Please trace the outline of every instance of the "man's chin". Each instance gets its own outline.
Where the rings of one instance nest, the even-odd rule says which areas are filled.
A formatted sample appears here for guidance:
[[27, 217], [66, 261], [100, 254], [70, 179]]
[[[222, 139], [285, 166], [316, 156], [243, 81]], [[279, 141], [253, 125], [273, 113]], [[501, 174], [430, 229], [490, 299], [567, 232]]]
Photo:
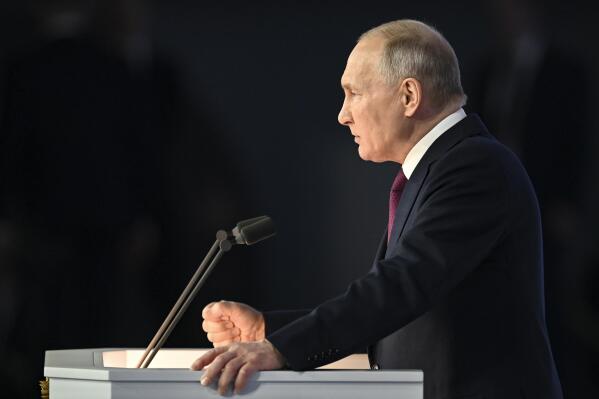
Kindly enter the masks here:
[[371, 159], [367, 151], [366, 151], [361, 147], [363, 146], [359, 146], [358, 149], [358, 153], [360, 158], [365, 161], [371, 161]]
[[377, 159], [374, 157], [369, 153], [366, 151], [365, 151], [360, 147], [359, 146], [358, 153], [360, 158], [365, 161], [375, 162], [376, 163], [381, 163], [386, 161], [382, 159]]

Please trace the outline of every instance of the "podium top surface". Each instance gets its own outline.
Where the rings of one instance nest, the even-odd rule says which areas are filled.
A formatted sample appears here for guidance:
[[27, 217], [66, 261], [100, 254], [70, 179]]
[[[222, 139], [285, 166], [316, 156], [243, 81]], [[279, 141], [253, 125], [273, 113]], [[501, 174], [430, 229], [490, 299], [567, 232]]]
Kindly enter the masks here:
[[[138, 369], [134, 366], [143, 353], [143, 349], [109, 348], [97, 348], [99, 349], [46, 350], [44, 373], [45, 377], [54, 378], [77, 379], [104, 381], [199, 381], [203, 372], [190, 370], [189, 367], [195, 359], [202, 355], [208, 349], [162, 349], [156, 356], [150, 369]], [[261, 382], [283, 382], [287, 381], [302, 382], [353, 382], [363, 380], [374, 382], [423, 382], [423, 372], [419, 370], [368, 370], [361, 367], [366, 367], [364, 355], [353, 355], [336, 362], [328, 370], [326, 366], [319, 370], [299, 372], [285, 370], [263, 371], [256, 374], [255, 380]]]

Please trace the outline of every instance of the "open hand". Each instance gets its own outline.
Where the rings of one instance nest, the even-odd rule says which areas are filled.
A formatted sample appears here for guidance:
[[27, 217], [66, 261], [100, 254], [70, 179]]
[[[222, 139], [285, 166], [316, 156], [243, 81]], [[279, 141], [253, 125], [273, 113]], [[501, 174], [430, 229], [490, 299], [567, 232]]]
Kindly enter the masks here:
[[202, 370], [205, 366], [209, 365], [202, 376], [201, 385], [209, 385], [218, 378], [218, 390], [221, 395], [225, 395], [230, 384], [234, 382], [234, 392], [239, 394], [246, 385], [251, 375], [257, 371], [278, 369], [284, 366], [285, 360], [272, 344], [265, 339], [260, 342], [244, 343], [238, 343], [228, 346], [223, 346], [212, 349], [204, 354], [193, 363], [191, 367], [192, 370]]

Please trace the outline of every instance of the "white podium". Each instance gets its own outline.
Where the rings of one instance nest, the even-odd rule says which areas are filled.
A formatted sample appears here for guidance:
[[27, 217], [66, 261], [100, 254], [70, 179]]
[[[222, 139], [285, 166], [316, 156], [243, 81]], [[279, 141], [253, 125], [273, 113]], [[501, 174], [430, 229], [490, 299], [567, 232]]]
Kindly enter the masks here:
[[[44, 374], [49, 380], [49, 399], [196, 399], [221, 397], [214, 387], [204, 387], [199, 382], [202, 372], [188, 370], [189, 365], [207, 349], [161, 349], [148, 369], [136, 369], [135, 365], [143, 353], [142, 349], [117, 349], [86, 349], [46, 351]], [[287, 398], [336, 398], [419, 399], [423, 398], [423, 372], [418, 370], [368, 370], [366, 355], [353, 355], [314, 371], [298, 372], [284, 370], [259, 372], [254, 375], [240, 397], [278, 399]]]

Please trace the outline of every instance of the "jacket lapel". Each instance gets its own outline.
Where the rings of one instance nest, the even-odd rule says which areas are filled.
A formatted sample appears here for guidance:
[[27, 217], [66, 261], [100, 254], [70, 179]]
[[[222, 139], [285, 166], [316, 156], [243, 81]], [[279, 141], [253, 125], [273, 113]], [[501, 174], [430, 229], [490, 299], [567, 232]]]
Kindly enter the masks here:
[[402, 194], [398, 205], [389, 243], [383, 243], [378, 247], [380, 252], [386, 245], [385, 258], [389, 256], [402, 234], [409, 216], [431, 166], [436, 160], [465, 138], [481, 134], [490, 136], [480, 118], [475, 114], [470, 114], [465, 118], [456, 124], [437, 139], [426, 152], [418, 164], [407, 183]]
[[386, 254], [387, 248], [387, 229], [386, 227], [379, 243], [374, 260], [375, 260], [375, 262], [384, 258]]

